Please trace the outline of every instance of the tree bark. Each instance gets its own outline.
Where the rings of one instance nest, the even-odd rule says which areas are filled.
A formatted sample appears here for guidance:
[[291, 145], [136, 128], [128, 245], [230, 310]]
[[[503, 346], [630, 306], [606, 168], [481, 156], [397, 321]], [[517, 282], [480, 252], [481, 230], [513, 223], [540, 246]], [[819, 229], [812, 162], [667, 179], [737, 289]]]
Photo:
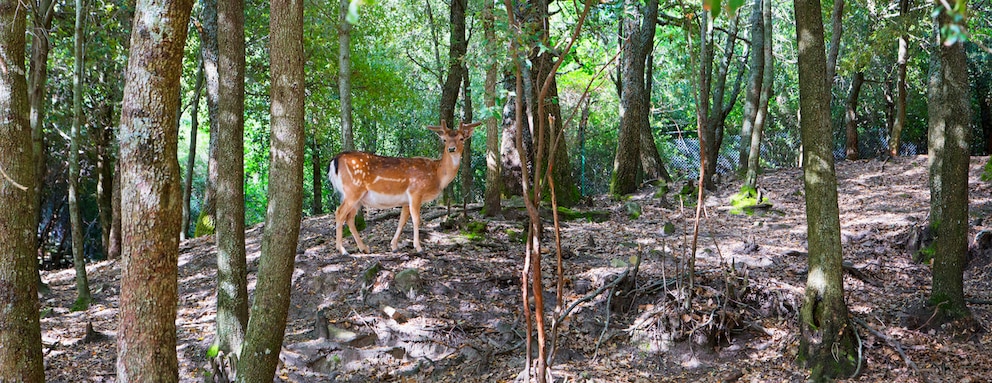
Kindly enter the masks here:
[[313, 186], [313, 191], [311, 210], [311, 214], [315, 216], [324, 214], [323, 205], [323, 190], [322, 181], [325, 176], [321, 158], [321, 152], [322, 146], [317, 134], [313, 134], [312, 139], [311, 158]]
[[845, 4], [845, 0], [834, 0], [833, 10], [831, 16], [832, 32], [830, 45], [826, 63], [827, 67], [827, 72], [826, 77], [828, 94], [832, 95], [832, 87], [835, 81], [837, 62], [839, 54], [840, 45], [843, 32], [843, 15]]
[[[905, 129], [907, 114], [907, 104], [908, 92], [906, 80], [908, 56], [908, 37], [906, 33], [902, 33], [899, 38], [898, 43], [897, 70], [896, 75], [897, 93], [895, 105], [896, 108], [894, 121], [890, 131], [889, 148], [889, 154], [893, 157], [899, 156], [899, 151], [901, 132]], [[905, 18], [909, 11], [910, 0], [900, 0], [899, 4], [900, 12], [900, 17]]]
[[[472, 199], [472, 190], [474, 181], [471, 155], [472, 153], [471, 149], [472, 137], [468, 136], [465, 140], [462, 158], [460, 165], [460, 172], [462, 184], [462, 198], [463, 212], [467, 215], [467, 202]], [[474, 114], [471, 95], [469, 71], [463, 67], [462, 71], [464, 78], [462, 82], [463, 108], [463, 123], [471, 123], [474, 117]]]
[[270, 179], [265, 227], [262, 240], [257, 285], [244, 345], [238, 367], [238, 382], [272, 382], [279, 359], [290, 301], [292, 276], [299, 235], [302, 212], [302, 193], [305, 131], [304, 124], [305, 87], [303, 41], [303, 2], [298, 0], [273, 0], [271, 4], [270, 31], [271, 47], [270, 63], [271, 73], [271, 115], [272, 127], [270, 157]]
[[[486, 120], [486, 186], [483, 213], [487, 216], [493, 216], [501, 213], [501, 201], [502, 183], [499, 144], [500, 133], [497, 119], [490, 115]], [[495, 109], [496, 103], [496, 91], [498, 71], [497, 61], [493, 55], [489, 55], [490, 59], [487, 66], [485, 84], [484, 103], [487, 109], [491, 111]], [[494, 7], [492, 2], [487, 1], [484, 5], [483, 16], [483, 26], [486, 44], [496, 44]], [[495, 46], [489, 48], [494, 50]]]
[[847, 100], [846, 99], [845, 114], [846, 140], [845, 139], [846, 153], [847, 160], [855, 160], [859, 159], [859, 143], [857, 127], [857, 104], [861, 89], [865, 79], [864, 72], [856, 72], [853, 77]]
[[82, 106], [84, 53], [83, 48], [83, 36], [84, 8], [82, 0], [75, 0], [74, 55], [73, 96], [73, 119], [70, 136], [70, 143], [68, 159], [69, 164], [68, 185], [68, 197], [71, 229], [73, 262], [75, 270], [76, 280], [77, 299], [74, 308], [83, 309], [87, 308], [91, 299], [85, 265], [84, 243], [85, 237], [79, 205], [78, 183], [80, 162], [79, 157], [81, 129], [83, 123]]
[[704, 172], [708, 167], [706, 161], [709, 156], [706, 151], [715, 139], [715, 134], [709, 128], [710, 90], [712, 74], [713, 48], [712, 36], [708, 14], [699, 19], [700, 28], [699, 69], [699, 74], [696, 92], [696, 105], [697, 127], [700, 149], [700, 160], [704, 174], [699, 175], [703, 182], [703, 187], [708, 190], [715, 189], [712, 174]]
[[[650, 124], [649, 95], [645, 95], [645, 67], [654, 36], [658, 9], [658, 0], [649, 0], [641, 10], [643, 17], [624, 17], [623, 32], [628, 36], [623, 48], [621, 83], [621, 117], [617, 148], [610, 185], [610, 195], [622, 196], [635, 192], [639, 184], [639, 173], [641, 169], [640, 154], [642, 130]], [[625, 7], [636, 7], [638, 2], [630, 0], [625, 2]]]
[[989, 75], [986, 71], [986, 74], [977, 76], [976, 85], [977, 100], [979, 111], [979, 124], [981, 128], [984, 145], [984, 155], [992, 155], [992, 92], [990, 92]]
[[[764, 28], [762, 13], [762, 0], [755, 0], [750, 20], [751, 26], [750, 34], [751, 44], [750, 69], [743, 113], [740, 140], [739, 160], [746, 174], [749, 169], [749, 160], [751, 136], [761, 94], [761, 88], [763, 76], [764, 59], [763, 48], [764, 40], [763, 36]], [[755, 184], [744, 183], [753, 188]]]
[[850, 322], [844, 297], [837, 184], [832, 153], [832, 136], [829, 112], [830, 95], [827, 87], [821, 6], [819, 0], [795, 0], [795, 13], [799, 52], [799, 77], [804, 178], [806, 199], [809, 264], [805, 297], [800, 312], [800, 342], [798, 360], [811, 370], [810, 381], [821, 381], [851, 376], [861, 362], [854, 327]]
[[707, 188], [714, 190], [713, 177], [716, 173], [725, 125], [724, 103], [727, 85], [727, 78], [733, 57], [737, 31], [737, 18], [733, 17], [730, 21], [730, 27], [724, 47], [724, 55], [717, 68], [717, 73], [715, 77], [715, 82], [711, 82], [712, 103], [710, 107], [710, 114], [707, 120], [708, 126], [707, 131], [710, 138], [706, 140], [707, 147], [705, 153], [707, 157], [705, 162], [706, 170], [705, 169]]
[[[35, 16], [32, 20], [32, 32], [30, 71], [28, 75], [28, 96], [30, 107], [30, 121], [32, 136], [33, 160], [38, 186], [38, 192], [34, 194], [36, 199], [36, 222], [41, 222], [42, 206], [47, 168], [47, 147], [44, 137], [44, 123], [48, 105], [47, 99], [48, 61], [50, 50], [50, 33], [54, 12], [55, 0], [34, 0], [30, 3]], [[38, 234], [36, 243], [37, 255], [42, 256], [44, 251], [41, 240], [42, 236]], [[37, 280], [41, 289], [47, 289], [40, 277], [40, 270], [36, 270]]]
[[178, 364], [176, 352], [176, 327], [178, 260], [178, 242], [181, 219], [181, 183], [177, 157], [178, 135], [175, 119], [177, 115], [183, 52], [193, 0], [174, 0], [163, 3], [146, 0], [138, 0], [136, 7], [122, 108], [120, 143], [122, 227], [122, 266], [118, 339], [117, 382], [178, 382]]
[[451, 0], [450, 6], [449, 19], [451, 30], [449, 37], [449, 51], [447, 76], [442, 88], [440, 103], [440, 119], [446, 121], [451, 126], [457, 126], [454, 111], [464, 75], [463, 58], [467, 51], [466, 28], [465, 23], [466, 17], [465, 13], [467, 4], [467, 0]]
[[928, 96], [929, 134], [929, 158], [931, 201], [931, 227], [935, 235], [934, 242], [933, 287], [929, 301], [941, 315], [935, 319], [937, 324], [972, 315], [966, 305], [963, 287], [963, 272], [967, 264], [968, 242], [968, 173], [970, 162], [969, 152], [971, 112], [966, 52], [963, 43], [959, 41], [950, 46], [943, 44], [944, 38], [938, 30], [952, 22], [946, 10], [938, 6], [941, 10], [934, 27], [934, 35], [941, 37], [932, 43], [935, 50], [932, 54]]
[[342, 151], [348, 151], [355, 150], [353, 127], [351, 84], [351, 63], [350, 42], [351, 24], [347, 19], [348, 9], [350, 4], [349, 0], [341, 0], [340, 4], [339, 15], [338, 39], [339, 45], [339, 76], [338, 81], [341, 106], [341, 135], [342, 139], [341, 148]]
[[122, 251], [122, 243], [121, 232], [122, 228], [121, 207], [121, 186], [120, 181], [121, 177], [120, 166], [120, 160], [114, 162], [112, 189], [112, 199], [111, 230], [109, 238], [108, 253], [107, 255], [109, 259], [120, 259]]
[[201, 52], [194, 88], [194, 93], [191, 103], [192, 105], [190, 114], [191, 118], [191, 124], [189, 140], [189, 145], [183, 189], [183, 200], [182, 223], [180, 239], [185, 240], [189, 231], [190, 221], [190, 207], [192, 191], [192, 182], [194, 173], [196, 154], [196, 147], [199, 121], [198, 117], [201, 91], [203, 86], [204, 78], [204, 72]]
[[45, 380], [36, 278], [37, 268], [36, 238], [39, 183], [35, 173], [34, 152], [24, 148], [32, 148], [32, 129], [29, 117], [29, 105], [25, 63], [26, 41], [26, 7], [21, 3], [8, 1], [0, 5], [0, 55], [7, 70], [0, 71], [0, 98], [0, 169], [3, 173], [0, 177], [0, 235], [0, 301], [0, 351], [0, 381], [36, 383]]
[[215, 225], [216, 200], [215, 202], [219, 155], [217, 145], [219, 119], [218, 114], [219, 93], [220, 91], [218, 65], [217, 0], [202, 0], [201, 19], [202, 26], [201, 43], [201, 54], [203, 62], [209, 124], [209, 137], [207, 174], [202, 203], [200, 213], [195, 224], [194, 237], [213, 234]]
[[762, 46], [763, 52], [753, 52], [752, 54], [764, 56], [763, 70], [760, 95], [753, 127], [750, 138], [749, 153], [747, 157], [748, 163], [744, 184], [756, 189], [758, 184], [757, 179], [760, 168], [760, 152], [764, 126], [767, 124], [769, 114], [768, 112], [769, 102], [772, 95], [774, 82], [774, 63], [772, 33], [773, 26], [770, 0], [762, 3], [762, 22], [764, 29], [762, 36], [764, 40]]
[[218, 24], [218, 62], [219, 86], [217, 144], [219, 148], [224, 148], [225, 154], [218, 157], [218, 168], [216, 188], [216, 232], [218, 269], [217, 276], [217, 341], [219, 348], [227, 354], [237, 356], [240, 351], [248, 318], [247, 269], [245, 248], [244, 151], [244, 93], [245, 53], [244, 30], [244, 0], [218, 0], [217, 6]]
[[110, 236], [113, 229], [113, 167], [115, 162], [113, 153], [114, 131], [116, 124], [114, 120], [114, 104], [109, 102], [102, 105], [102, 112], [100, 123], [95, 125], [92, 131], [96, 139], [96, 145], [97, 159], [96, 164], [97, 188], [96, 192], [99, 218], [101, 229], [101, 243], [104, 254], [109, 257]]
[[[516, 105], [520, 99], [515, 95], [507, 98], [501, 114], [502, 131], [500, 145], [501, 175], [503, 190], [507, 195], [522, 195], [522, 190], [520, 182], [521, 177], [530, 176], [529, 169], [522, 163], [515, 143], [517, 136], [521, 135], [525, 152], [524, 157], [528, 163], [532, 160], [530, 148], [532, 147], [528, 130], [524, 128], [518, 131], [516, 123]], [[508, 92], [514, 92], [512, 82], [508, 79], [504, 81]]]
[[[645, 177], [651, 180], [659, 180], [667, 183], [673, 181], [672, 180], [665, 167], [657, 147], [650, 121], [652, 107], [651, 98], [653, 83], [653, 54], [648, 53], [645, 65], [645, 84], [644, 101], [647, 111], [648, 123], [641, 125], [640, 134], [640, 158]], [[653, 46], [649, 50], [653, 50]]]

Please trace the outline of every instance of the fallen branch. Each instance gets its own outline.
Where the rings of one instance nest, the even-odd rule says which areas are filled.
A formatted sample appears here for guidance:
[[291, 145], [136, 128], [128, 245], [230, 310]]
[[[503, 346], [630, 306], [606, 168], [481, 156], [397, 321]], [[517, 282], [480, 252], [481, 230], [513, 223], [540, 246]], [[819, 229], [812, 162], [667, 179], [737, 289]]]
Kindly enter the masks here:
[[895, 340], [876, 330], [869, 326], [866, 322], [859, 318], [853, 317], [852, 321], [862, 327], [873, 335], [884, 340], [888, 344], [902, 357], [908, 367], [912, 368], [918, 375], [922, 376], [921, 372], [915, 364], [904, 351], [900, 343]]

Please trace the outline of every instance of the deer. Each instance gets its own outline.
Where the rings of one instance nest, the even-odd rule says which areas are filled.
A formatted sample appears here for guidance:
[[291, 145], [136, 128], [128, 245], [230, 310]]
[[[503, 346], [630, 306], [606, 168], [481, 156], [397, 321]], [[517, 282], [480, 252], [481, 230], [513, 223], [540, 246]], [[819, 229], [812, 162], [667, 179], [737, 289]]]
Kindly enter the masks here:
[[470, 139], [472, 132], [482, 122], [461, 123], [459, 129], [448, 129], [443, 119], [440, 126], [427, 126], [442, 139], [443, 147], [440, 159], [387, 157], [359, 151], [342, 152], [332, 159], [329, 168], [329, 179], [341, 198], [341, 203], [335, 212], [336, 236], [336, 248], [344, 255], [349, 254], [343, 245], [343, 224], [347, 224], [360, 251], [369, 253], [370, 249], [361, 239], [355, 225], [355, 217], [362, 206], [380, 209], [402, 207], [397, 230], [390, 244], [393, 252], [398, 250], [400, 236], [408, 218], [413, 218], [413, 244], [418, 254], [423, 251], [420, 241], [419, 228], [421, 221], [421, 206], [436, 199], [457, 174], [463, 153], [465, 140]]

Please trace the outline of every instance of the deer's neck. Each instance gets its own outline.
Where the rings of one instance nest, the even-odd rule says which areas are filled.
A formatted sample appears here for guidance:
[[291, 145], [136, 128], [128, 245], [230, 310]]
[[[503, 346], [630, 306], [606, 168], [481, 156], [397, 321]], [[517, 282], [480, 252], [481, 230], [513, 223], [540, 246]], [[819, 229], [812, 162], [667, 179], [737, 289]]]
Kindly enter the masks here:
[[438, 161], [438, 172], [440, 175], [440, 179], [442, 188], [447, 186], [455, 177], [458, 171], [461, 159], [461, 152], [451, 153], [446, 150], [444, 150], [441, 157]]

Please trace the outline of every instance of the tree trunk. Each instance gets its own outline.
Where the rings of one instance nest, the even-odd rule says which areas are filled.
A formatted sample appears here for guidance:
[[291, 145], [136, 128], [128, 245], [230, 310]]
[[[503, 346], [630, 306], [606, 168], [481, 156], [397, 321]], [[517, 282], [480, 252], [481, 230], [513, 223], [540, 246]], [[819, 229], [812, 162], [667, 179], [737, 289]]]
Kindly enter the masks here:
[[[36, 222], [41, 222], [43, 192], [47, 170], [47, 148], [44, 137], [44, 123], [48, 105], [46, 96], [48, 75], [48, 61], [50, 50], [49, 32], [54, 14], [55, 0], [35, 0], [30, 3], [33, 11], [32, 24], [33, 29], [31, 46], [30, 71], [28, 75], [28, 96], [30, 107], [30, 123], [32, 135], [33, 160], [38, 187], [35, 197]], [[41, 280], [40, 271], [35, 266], [39, 290], [48, 291], [47, 285]], [[38, 235], [35, 247], [39, 257], [43, 256], [44, 252], [40, 234]]]
[[323, 188], [322, 183], [323, 179], [326, 175], [323, 168], [321, 158], [321, 147], [320, 140], [315, 132], [312, 137], [311, 160], [312, 165], [313, 193], [311, 210], [311, 214], [315, 216], [324, 214], [323, 207]]
[[[650, 123], [651, 109], [651, 97], [653, 82], [653, 54], [648, 54], [646, 59], [645, 68], [645, 89], [644, 94], [648, 123], [642, 125], [640, 131], [640, 158], [645, 177], [651, 180], [660, 180], [667, 183], [673, 181], [672, 180], [665, 167], [657, 148], [657, 145], [653, 135], [653, 130]], [[653, 50], [653, 46], [647, 50]]]
[[804, 178], [805, 182], [809, 263], [805, 297], [800, 312], [800, 343], [798, 360], [811, 370], [811, 382], [850, 377], [861, 363], [854, 327], [850, 322], [844, 297], [837, 184], [832, 153], [832, 136], [829, 112], [830, 95], [827, 85], [823, 39], [823, 25], [819, 0], [795, 0], [795, 12], [799, 51], [799, 77]]
[[109, 257], [110, 236], [113, 229], [112, 225], [113, 219], [113, 167], [115, 162], [113, 153], [114, 131], [116, 124], [114, 120], [114, 107], [112, 103], [105, 103], [102, 107], [103, 111], [102, 120], [95, 126], [93, 131], [96, 141], [97, 163], [96, 162], [97, 189], [96, 193], [97, 197], [99, 219], [101, 227], [101, 243], [104, 254]]
[[120, 259], [122, 251], [122, 243], [121, 232], [122, 228], [121, 207], [121, 183], [120, 160], [114, 162], [113, 179], [111, 184], [112, 190], [112, 199], [111, 230], [109, 238], [108, 252], [107, 257], [110, 259]]
[[347, 19], [348, 10], [350, 2], [349, 0], [341, 0], [340, 4], [339, 15], [338, 39], [339, 45], [339, 76], [338, 80], [341, 105], [341, 123], [342, 151], [350, 151], [355, 149], [354, 141], [352, 107], [351, 82], [351, 63], [350, 42], [351, 24]]
[[[764, 40], [763, 36], [764, 28], [762, 13], [762, 0], [755, 0], [750, 21], [751, 25], [750, 36], [751, 42], [750, 71], [743, 112], [740, 139], [739, 161], [745, 173], [749, 172], [749, 164], [750, 142], [761, 94], [761, 88], [763, 76], [764, 59], [763, 48]], [[744, 183], [753, 188], [755, 184]]]
[[[946, 321], [972, 316], [965, 302], [963, 287], [963, 275], [968, 253], [968, 173], [970, 162], [969, 152], [971, 115], [967, 61], [964, 45], [961, 40], [949, 46], [943, 44], [944, 36], [933, 43], [936, 51], [932, 53], [928, 97], [929, 133], [929, 153], [931, 200], [931, 227], [935, 235], [934, 241], [933, 286], [929, 302], [940, 314], [932, 328]], [[952, 22], [946, 10], [938, 6], [942, 10], [936, 20], [934, 35], [940, 36], [939, 30]]]
[[[579, 195], [567, 151], [566, 140], [562, 139], [555, 142], [555, 138], [562, 135], [563, 128], [560, 107], [557, 102], [558, 98], [556, 76], [551, 72], [556, 56], [553, 52], [535, 48], [530, 51], [529, 59], [532, 64], [527, 74], [528, 67], [524, 68], [525, 93], [527, 110], [525, 111], [532, 133], [534, 157], [545, 168], [532, 170], [537, 186], [538, 176], [542, 178], [550, 158], [554, 158], [553, 178], [556, 186], [557, 199], [559, 206], [572, 206], [579, 201]], [[537, 28], [534, 35], [546, 45], [550, 46], [548, 24], [548, 0], [529, 0], [522, 19]], [[549, 116], [554, 116], [554, 123], [548, 127]], [[547, 187], [547, 182], [541, 182], [542, 188]]]
[[71, 228], [73, 261], [76, 274], [76, 281], [77, 299], [72, 308], [83, 310], [87, 308], [91, 299], [85, 265], [84, 243], [85, 238], [79, 206], [78, 180], [80, 171], [79, 144], [83, 119], [82, 113], [83, 73], [84, 60], [83, 39], [84, 8], [82, 0], [75, 0], [74, 56], [73, 95], [73, 121], [70, 135], [68, 189], [68, 197]]
[[861, 89], [865, 79], [864, 72], [858, 72], [854, 74], [846, 103], [845, 110], [846, 142], [846, 158], [849, 160], [855, 160], [859, 159], [859, 143], [857, 127], [857, 104]]
[[122, 227], [122, 266], [118, 338], [117, 382], [178, 382], [178, 364], [176, 352], [176, 318], [178, 287], [178, 242], [181, 219], [181, 184], [177, 156], [178, 134], [175, 119], [177, 115], [183, 52], [193, 0], [177, 0], [161, 3], [139, 0], [136, 6], [122, 109], [120, 143]]
[[[623, 49], [621, 82], [622, 86], [620, 131], [618, 137], [618, 145], [614, 161], [609, 193], [615, 196], [622, 196], [635, 192], [639, 184], [640, 154], [642, 130], [650, 123], [649, 95], [645, 95], [645, 67], [654, 36], [658, 5], [658, 0], [649, 0], [642, 10], [643, 17], [625, 17], [623, 29], [625, 35], [629, 36]], [[626, 1], [625, 6], [630, 7], [637, 6], [635, 1]]]
[[[460, 170], [462, 185], [462, 195], [463, 213], [467, 215], [467, 203], [472, 199], [473, 177], [472, 159], [471, 157], [472, 153], [471, 149], [472, 137], [468, 136], [465, 140], [462, 158], [460, 165]], [[471, 123], [474, 117], [470, 86], [470, 82], [469, 71], [463, 67], [462, 72], [465, 78], [462, 82], [463, 108], [463, 122], [467, 123]]]
[[774, 63], [772, 33], [773, 24], [770, 1], [764, 1], [762, 7], [762, 23], [764, 30], [762, 34], [764, 41], [762, 45], [763, 51], [751, 53], [764, 56], [761, 89], [749, 146], [748, 163], [744, 184], [754, 188], [758, 185], [757, 179], [760, 168], [760, 152], [764, 126], [767, 124], [769, 114], [768, 112], [769, 102], [772, 95], [774, 78]]
[[0, 377], [0, 381], [36, 383], [45, 380], [36, 278], [37, 262], [36, 241], [38, 180], [35, 174], [34, 152], [23, 149], [32, 147], [32, 128], [29, 119], [29, 104], [24, 66], [26, 47], [26, 7], [17, 2], [5, 2], [0, 10], [0, 55], [8, 69], [0, 72], [0, 99], [0, 168], [4, 173], [0, 178], [0, 228], [0, 266], [0, 317]]
[[[493, 216], [501, 213], [501, 200], [502, 184], [499, 145], [499, 121], [491, 116], [485, 119], [486, 123], [486, 186], [483, 213], [488, 216]], [[494, 110], [496, 105], [496, 91], [498, 71], [497, 60], [491, 55], [486, 72], [484, 103], [488, 110]], [[496, 41], [494, 8], [493, 3], [488, 1], [484, 3], [483, 18], [483, 27], [486, 41], [489, 45]]]
[[261, 245], [262, 253], [258, 268], [258, 278], [245, 341], [238, 367], [238, 382], [272, 382], [279, 359], [290, 302], [292, 276], [298, 242], [302, 212], [302, 192], [305, 130], [304, 125], [305, 85], [303, 43], [303, 2], [291, 0], [273, 0], [271, 4], [270, 30], [271, 48], [270, 63], [272, 83], [271, 88], [271, 133], [270, 179], [265, 227]]
[[183, 189], [183, 200], [182, 223], [180, 239], [185, 240], [189, 231], [190, 219], [190, 208], [192, 189], [192, 180], [194, 175], [194, 171], [196, 155], [196, 145], [198, 133], [198, 116], [201, 91], [204, 80], [204, 72], [202, 58], [201, 54], [196, 77], [194, 88], [191, 111], [191, 123], [188, 154]]
[[716, 173], [725, 125], [724, 103], [727, 85], [727, 78], [734, 51], [737, 31], [737, 18], [733, 17], [730, 21], [730, 27], [724, 47], [724, 55], [717, 68], [717, 73], [711, 89], [712, 99], [707, 131], [711, 138], [706, 141], [707, 145], [705, 153], [707, 157], [705, 162], [707, 179], [711, 190], [716, 186], [712, 184], [713, 177]]
[[454, 111], [464, 75], [463, 58], [467, 51], [466, 29], [465, 22], [466, 0], [451, 0], [450, 5], [449, 19], [451, 30], [449, 37], [449, 52], [447, 77], [443, 85], [440, 103], [440, 119], [446, 121], [452, 127], [457, 126]]
[[843, 32], [843, 15], [845, 4], [845, 0], [834, 0], [833, 10], [831, 15], [832, 31], [830, 45], [826, 63], [827, 67], [826, 79], [827, 83], [827, 93], [832, 97], [832, 87], [835, 81], [837, 62], [839, 54], [841, 39]]
[[[521, 135], [525, 150], [525, 157], [529, 163], [531, 159], [529, 155], [531, 146], [527, 129], [518, 130], [515, 124], [516, 116], [516, 104], [520, 98], [516, 96], [509, 96], [503, 108], [501, 125], [502, 131], [500, 145], [501, 173], [502, 185], [506, 194], [511, 196], [522, 195], [522, 190], [520, 182], [521, 177], [529, 176], [529, 171], [525, 171], [525, 165], [520, 162], [520, 157], [515, 144], [517, 135]], [[508, 91], [513, 92], [512, 81], [506, 80], [505, 83]]]
[[224, 148], [225, 154], [219, 157], [216, 190], [216, 232], [218, 269], [217, 274], [217, 342], [220, 350], [229, 355], [237, 356], [240, 351], [248, 318], [247, 268], [245, 249], [244, 150], [244, 83], [245, 61], [244, 22], [244, 0], [218, 0], [217, 6], [218, 24], [218, 62], [219, 86], [217, 144], [219, 148]]
[[[908, 92], [906, 78], [907, 73], [908, 51], [908, 35], [904, 33], [900, 35], [898, 42], [898, 49], [896, 78], [897, 89], [895, 118], [890, 132], [889, 147], [889, 153], [893, 158], [899, 155], [900, 140], [901, 132], [905, 129], [907, 114], [907, 104]], [[910, 0], [900, 0], [899, 5], [901, 17], [905, 18], [909, 11]]]
[[696, 98], [697, 130], [699, 139], [701, 168], [705, 173], [699, 175], [703, 182], [704, 189], [715, 190], [712, 174], [705, 171], [708, 167], [706, 161], [709, 156], [707, 150], [715, 140], [715, 133], [709, 129], [710, 90], [712, 73], [713, 49], [712, 35], [709, 24], [709, 16], [706, 15], [700, 19], [699, 75], [697, 85]]
[[218, 107], [220, 90], [218, 67], [217, 0], [202, 0], [201, 20], [202, 24], [201, 45], [201, 55], [203, 61], [209, 123], [209, 137], [207, 175], [201, 209], [194, 228], [194, 237], [214, 234], [216, 203], [215, 199], [218, 168], [218, 150], [217, 145], [218, 131]]

